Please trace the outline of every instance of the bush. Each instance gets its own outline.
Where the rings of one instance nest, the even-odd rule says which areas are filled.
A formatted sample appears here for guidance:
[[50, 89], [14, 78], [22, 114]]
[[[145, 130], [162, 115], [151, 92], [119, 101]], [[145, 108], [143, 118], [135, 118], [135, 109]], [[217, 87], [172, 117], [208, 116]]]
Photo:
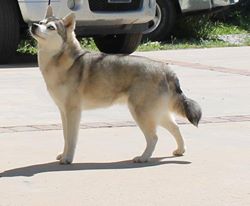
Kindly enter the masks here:
[[216, 20], [227, 23], [228, 24], [237, 26], [242, 29], [249, 31], [250, 29], [250, 0], [239, 0], [241, 1], [237, 4], [229, 8], [231, 9], [224, 11], [215, 15], [214, 16], [214, 20]]
[[240, 1], [235, 7], [233, 10], [237, 10], [243, 13], [248, 14], [249, 14], [250, 6], [250, 0], [240, 0]]

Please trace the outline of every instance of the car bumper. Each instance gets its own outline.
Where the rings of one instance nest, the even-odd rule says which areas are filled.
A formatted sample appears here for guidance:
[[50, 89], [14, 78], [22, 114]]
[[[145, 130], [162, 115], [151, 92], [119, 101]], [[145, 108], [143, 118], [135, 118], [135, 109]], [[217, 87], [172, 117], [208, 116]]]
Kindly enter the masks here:
[[135, 24], [121, 25], [113, 26], [115, 25], [109, 26], [77, 26], [75, 31], [77, 36], [81, 36], [84, 37], [100, 35], [118, 34], [122, 34], [127, 33], [125, 34], [134, 33], [140, 33], [148, 29], [148, 23], [145, 23], [141, 24]]
[[[93, 26], [116, 25], [141, 24], [142, 24], [152, 20], [155, 14], [155, 0], [144, 0], [142, 7], [138, 10], [134, 11], [112, 12], [93, 12], [90, 10], [88, 0], [83, 0], [79, 10], [75, 12], [77, 21], [77, 25], [82, 26]], [[25, 22], [29, 23], [30, 22], [34, 22], [42, 20], [44, 16], [47, 6], [48, 0], [18, 0], [20, 7], [21, 12]], [[73, 12], [66, 6], [66, 0], [64, 5], [61, 0], [52, 0], [51, 2], [52, 8], [53, 6], [55, 16], [62, 17], [66, 15], [70, 12]]]

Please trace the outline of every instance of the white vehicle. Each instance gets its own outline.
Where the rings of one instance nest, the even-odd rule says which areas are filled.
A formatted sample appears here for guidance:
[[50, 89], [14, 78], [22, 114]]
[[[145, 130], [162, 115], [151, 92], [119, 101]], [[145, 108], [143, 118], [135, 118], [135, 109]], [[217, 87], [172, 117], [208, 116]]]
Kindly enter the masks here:
[[[154, 18], [155, 14], [156, 3], [155, 0], [51, 0], [51, 4], [53, 8], [54, 12], [57, 17], [63, 17], [68, 13], [73, 11], [76, 13], [77, 23], [76, 34], [83, 36], [89, 36], [93, 37], [97, 47], [100, 51], [108, 53], [124, 53], [128, 54], [135, 51], [141, 40], [142, 34], [148, 27], [148, 22]], [[48, 4], [48, 0], [1, 0], [0, 5], [0, 63], [7, 62], [15, 53], [21, 34], [27, 33], [27, 28], [29, 23], [39, 21], [44, 18], [44, 14]]]
[[197, 12], [201, 13], [206, 12], [212, 12], [216, 10], [223, 9], [228, 6], [234, 5], [236, 3], [240, 0], [156, 0], [156, 11], [154, 19], [149, 23], [149, 28], [144, 33], [146, 38], [153, 40], [159, 40], [157, 41], [165, 40], [168, 36], [173, 28], [174, 25], [177, 18], [181, 17], [183, 15], [193, 14]]
[[[88, 36], [93, 37], [96, 45], [100, 51], [108, 53], [122, 53], [129, 54], [136, 50], [141, 40], [143, 32], [150, 40], [163, 40], [169, 34], [172, 29], [176, 19], [183, 14], [206, 10], [213, 10], [220, 7], [229, 6], [238, 2], [238, 0], [50, 0], [56, 16], [61, 17], [74, 10], [77, 18], [77, 24], [76, 33], [80, 36]], [[32, 22], [40, 21], [44, 16], [48, 2], [48, 0], [0, 0], [0, 63], [7, 62], [15, 53], [20, 37], [27, 33], [28, 24]]]

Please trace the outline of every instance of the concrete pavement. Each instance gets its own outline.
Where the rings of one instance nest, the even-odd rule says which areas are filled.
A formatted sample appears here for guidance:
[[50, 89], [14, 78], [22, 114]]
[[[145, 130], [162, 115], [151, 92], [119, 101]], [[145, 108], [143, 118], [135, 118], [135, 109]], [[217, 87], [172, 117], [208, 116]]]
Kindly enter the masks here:
[[249, 59], [250, 47], [206, 49], [148, 52], [135, 53], [141, 55], [171, 63], [173, 68], [179, 76], [183, 90], [186, 94], [200, 103], [203, 109], [203, 118], [198, 130], [182, 119], [178, 119], [183, 134], [186, 139], [188, 148], [186, 156], [173, 158], [171, 154], [175, 147], [173, 139], [165, 130], [159, 129], [159, 141], [152, 162], [145, 164], [133, 164], [130, 160], [142, 152], [145, 145], [145, 140], [124, 106], [115, 106], [108, 109], [83, 112], [79, 141], [74, 165], [60, 166], [55, 161], [55, 157], [62, 149], [63, 141], [59, 115], [57, 110], [47, 93], [38, 68], [26, 65], [26, 69], [19, 65], [12, 65], [11, 69], [1, 65], [0, 72], [0, 147], [0, 206], [13, 205], [77, 205], [156, 205], [191, 206], [206, 205], [245, 206], [250, 205], [250, 142], [249, 134], [250, 128], [250, 79]]

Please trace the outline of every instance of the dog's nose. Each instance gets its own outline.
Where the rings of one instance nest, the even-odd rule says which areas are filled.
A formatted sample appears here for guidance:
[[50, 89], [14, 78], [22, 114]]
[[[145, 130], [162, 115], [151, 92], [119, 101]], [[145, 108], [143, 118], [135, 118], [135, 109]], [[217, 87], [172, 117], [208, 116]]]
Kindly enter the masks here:
[[33, 33], [35, 33], [36, 29], [40, 26], [38, 24], [34, 23], [33, 23], [31, 27], [32, 34]]

